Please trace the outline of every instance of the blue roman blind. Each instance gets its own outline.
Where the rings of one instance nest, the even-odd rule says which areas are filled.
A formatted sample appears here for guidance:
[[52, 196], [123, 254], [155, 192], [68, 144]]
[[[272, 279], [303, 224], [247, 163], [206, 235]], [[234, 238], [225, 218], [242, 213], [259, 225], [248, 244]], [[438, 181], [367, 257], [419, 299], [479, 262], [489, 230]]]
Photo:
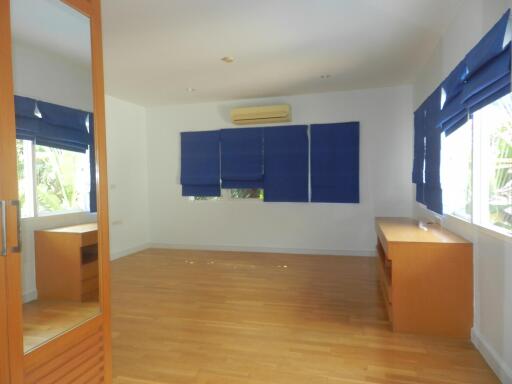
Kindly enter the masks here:
[[509, 9], [498, 22], [465, 57], [444, 81], [442, 87], [446, 99], [440, 114], [438, 124], [447, 135], [453, 132], [468, 121], [469, 115], [511, 92], [510, 78], [511, 74], [510, 17]]
[[16, 139], [32, 141], [36, 144], [76, 152], [85, 153], [89, 148], [90, 172], [90, 212], [97, 212], [96, 171], [96, 167], [94, 143], [94, 117], [92, 113], [55, 104], [40, 101], [30, 98], [15, 95]]
[[205, 131], [201, 132], [181, 132], [181, 174], [182, 196], [200, 196], [204, 197], [213, 196], [220, 196], [220, 131]]
[[426, 111], [424, 106], [422, 104], [414, 114], [414, 146], [412, 180], [415, 185], [416, 183], [416, 201], [424, 204], [424, 174], [425, 152], [425, 120]]
[[225, 129], [221, 130], [221, 172], [222, 188], [263, 188], [264, 163], [263, 162], [263, 128], [240, 128], [238, 129]]
[[346, 123], [324, 124], [311, 124], [311, 202], [339, 203], [359, 203], [359, 132], [360, 126], [358, 122], [350, 122]]
[[268, 127], [264, 129], [264, 166], [265, 174], [264, 178], [265, 202], [308, 202], [308, 176], [309, 172], [308, 145], [307, 125], [301, 125], [299, 126], [290, 126]]
[[67, 150], [85, 153], [92, 143], [92, 137], [86, 125], [89, 113], [80, 110], [19, 96], [15, 96], [16, 128], [17, 134], [17, 138], [27, 140], [35, 141], [36, 144]]
[[[442, 215], [443, 210], [442, 201], [442, 190], [440, 180], [440, 167], [441, 135], [443, 131], [447, 136], [466, 123], [471, 115], [477, 110], [510, 93], [511, 89], [511, 51], [510, 10], [508, 10], [498, 22], [464, 58], [443, 82], [439, 88], [428, 98], [416, 112], [414, 117], [415, 127], [413, 181], [417, 186], [417, 200], [425, 203], [428, 208]], [[424, 152], [424, 163], [425, 181], [422, 189], [420, 179], [421, 169], [421, 136], [424, 136], [425, 145]]]
[[90, 212], [97, 212], [97, 194], [96, 171], [96, 158], [95, 154], [94, 131], [94, 116], [91, 112], [88, 117], [88, 124], [89, 130], [91, 137], [91, 144], [89, 148], [90, 170], [90, 196], [89, 194], [90, 202]]
[[510, 9], [502, 17], [469, 53], [465, 57], [469, 75], [463, 90], [463, 101], [470, 113], [472, 113], [509, 93], [511, 89], [510, 85], [511, 69], [510, 26]]
[[[435, 123], [440, 126], [443, 131], [452, 132], [467, 122], [468, 118], [468, 114], [467, 109], [463, 102], [463, 91], [468, 72], [467, 66], [465, 61], [461, 61], [442, 84], [441, 93], [439, 93], [439, 100], [437, 100], [441, 108], [438, 119]], [[442, 97], [443, 93], [445, 98], [444, 103], [442, 103]]]
[[442, 193], [440, 177], [441, 137], [442, 132], [437, 125], [441, 111], [439, 102], [441, 93], [440, 86], [418, 109], [415, 113], [415, 140], [413, 174], [413, 181], [416, 185], [416, 200], [421, 203], [425, 204], [429, 209], [441, 214], [443, 209], [442, 202]]

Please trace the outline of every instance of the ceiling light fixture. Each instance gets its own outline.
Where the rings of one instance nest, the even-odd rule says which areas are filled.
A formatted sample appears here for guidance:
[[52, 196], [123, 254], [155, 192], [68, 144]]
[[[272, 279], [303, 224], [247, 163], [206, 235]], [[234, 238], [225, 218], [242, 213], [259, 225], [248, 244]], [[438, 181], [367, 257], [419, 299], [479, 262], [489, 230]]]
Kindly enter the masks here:
[[222, 61], [226, 63], [233, 63], [235, 60], [235, 58], [231, 56], [226, 56], [220, 59], [222, 60]]
[[186, 89], [187, 91], [187, 92], [191, 93], [196, 91], [196, 89], [191, 87], [190, 87]]

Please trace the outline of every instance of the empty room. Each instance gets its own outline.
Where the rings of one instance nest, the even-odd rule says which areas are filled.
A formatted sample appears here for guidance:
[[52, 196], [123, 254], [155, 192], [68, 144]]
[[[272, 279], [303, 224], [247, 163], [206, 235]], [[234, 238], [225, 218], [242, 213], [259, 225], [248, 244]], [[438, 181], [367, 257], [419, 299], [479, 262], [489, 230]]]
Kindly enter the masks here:
[[0, 384], [512, 384], [512, 37], [511, 0], [0, 0]]

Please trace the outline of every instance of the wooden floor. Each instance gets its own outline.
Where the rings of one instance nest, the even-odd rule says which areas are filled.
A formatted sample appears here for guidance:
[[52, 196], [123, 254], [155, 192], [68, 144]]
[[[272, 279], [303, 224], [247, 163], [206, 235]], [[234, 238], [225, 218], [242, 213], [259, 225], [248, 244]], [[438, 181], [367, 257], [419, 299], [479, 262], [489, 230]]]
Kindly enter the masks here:
[[81, 323], [93, 317], [99, 313], [99, 306], [98, 302], [91, 302], [85, 303], [79, 302], [63, 301], [36, 300], [23, 305], [24, 349], [25, 353], [63, 333], [75, 327]]
[[183, 383], [206, 384], [303, 384], [423, 383], [436, 384], [500, 383], [470, 342], [394, 334], [390, 330], [377, 285], [375, 259], [369, 258], [184, 251], [149, 250], [113, 262], [113, 332], [114, 384], [179, 384]]

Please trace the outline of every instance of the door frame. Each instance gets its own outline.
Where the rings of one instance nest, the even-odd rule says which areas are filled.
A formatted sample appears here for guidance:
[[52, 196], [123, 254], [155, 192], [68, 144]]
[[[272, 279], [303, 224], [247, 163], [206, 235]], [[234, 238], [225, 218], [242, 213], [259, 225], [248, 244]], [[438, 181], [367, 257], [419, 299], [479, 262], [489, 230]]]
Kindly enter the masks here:
[[[100, 287], [99, 296], [101, 313], [25, 355], [23, 351], [23, 344], [21, 254], [9, 251], [6, 257], [0, 256], [0, 383], [23, 384], [26, 372], [43, 362], [48, 362], [60, 355], [62, 351], [70, 348], [85, 336], [101, 329], [103, 336], [104, 365], [104, 383], [112, 383], [112, 377], [110, 282], [110, 263], [107, 168], [105, 118], [105, 108], [100, 0], [59, 0], [90, 18], [93, 100], [97, 190], [97, 210]], [[16, 156], [16, 143], [11, 33], [10, 22], [10, 0], [0, 0], [0, 98], [0, 200], [18, 200]], [[9, 207], [7, 213], [7, 228], [17, 228], [15, 207]], [[9, 230], [7, 238], [9, 246], [17, 242], [15, 231]]]

